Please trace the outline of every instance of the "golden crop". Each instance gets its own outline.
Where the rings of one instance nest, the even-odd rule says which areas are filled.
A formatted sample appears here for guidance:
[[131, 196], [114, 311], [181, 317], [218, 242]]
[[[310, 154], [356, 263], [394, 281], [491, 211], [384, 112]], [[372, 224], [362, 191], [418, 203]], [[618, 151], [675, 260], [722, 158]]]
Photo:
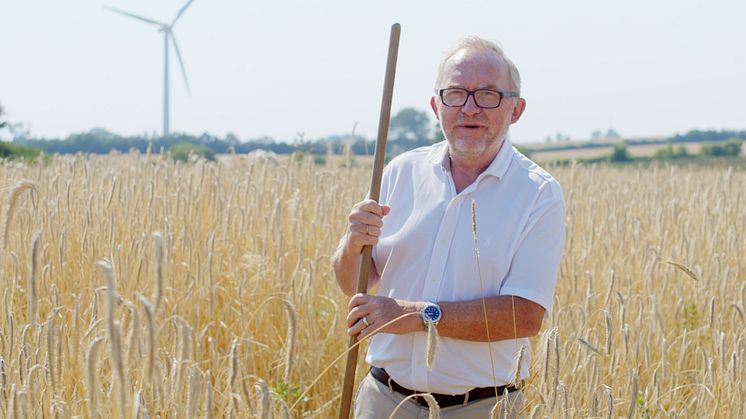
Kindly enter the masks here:
[[[346, 300], [336, 286], [328, 261], [344, 229], [349, 207], [365, 195], [370, 169], [359, 157], [357, 165], [315, 166], [310, 158], [275, 160], [231, 155], [216, 163], [177, 164], [157, 156], [132, 154], [55, 157], [48, 164], [1, 163], [3, 241], [0, 251], [0, 417], [269, 417], [269, 411], [280, 417], [336, 417], [344, 364], [333, 361], [344, 352]], [[550, 169], [563, 185], [567, 204], [568, 238], [557, 287], [556, 304], [535, 343], [526, 393], [526, 417], [677, 417], [722, 418], [746, 417], [746, 318], [746, 240], [746, 173], [723, 168], [575, 166]]]

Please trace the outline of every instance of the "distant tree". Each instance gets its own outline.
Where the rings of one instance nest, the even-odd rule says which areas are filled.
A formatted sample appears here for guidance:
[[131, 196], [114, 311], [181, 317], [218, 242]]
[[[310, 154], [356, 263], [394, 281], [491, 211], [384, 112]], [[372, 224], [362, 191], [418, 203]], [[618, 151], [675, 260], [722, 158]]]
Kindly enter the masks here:
[[721, 131], [707, 130], [706, 131], [700, 130], [692, 130], [683, 135], [677, 134], [670, 140], [674, 142], [693, 142], [716, 141], [724, 141], [731, 138], [746, 138], [746, 131], [731, 131], [725, 130]]
[[594, 130], [591, 134], [591, 138], [594, 139], [598, 139], [603, 138], [603, 132], [600, 130]]
[[7, 121], [4, 121], [4, 109], [1, 103], [0, 104], [0, 129], [4, 128], [8, 125]]
[[680, 144], [674, 147], [672, 143], [668, 143], [667, 145], [655, 151], [655, 159], [668, 160], [688, 157], [690, 156], [687, 150], [684, 145]]
[[436, 122], [435, 125], [433, 138], [432, 143], [437, 143], [445, 140], [445, 137], [443, 133], [442, 128], [439, 122]]
[[15, 159], [33, 160], [37, 158], [42, 151], [41, 149], [34, 147], [6, 142], [0, 142], [0, 158], [12, 160]]
[[628, 152], [626, 144], [622, 142], [614, 145], [612, 153], [609, 159], [613, 162], [624, 162], [631, 161], [631, 157]]
[[210, 161], [216, 161], [215, 153], [205, 145], [184, 142], [171, 145], [169, 149], [172, 158], [177, 161], [188, 162], [191, 155], [198, 156]]
[[429, 144], [431, 141], [429, 136], [430, 126], [430, 121], [427, 113], [411, 107], [400, 109], [400, 111], [390, 120], [389, 139], [393, 141], [403, 141], [420, 144]]
[[703, 156], [718, 157], [738, 157], [741, 153], [743, 140], [736, 138], [731, 138], [721, 144], [711, 143], [704, 143], [701, 147], [701, 152]]

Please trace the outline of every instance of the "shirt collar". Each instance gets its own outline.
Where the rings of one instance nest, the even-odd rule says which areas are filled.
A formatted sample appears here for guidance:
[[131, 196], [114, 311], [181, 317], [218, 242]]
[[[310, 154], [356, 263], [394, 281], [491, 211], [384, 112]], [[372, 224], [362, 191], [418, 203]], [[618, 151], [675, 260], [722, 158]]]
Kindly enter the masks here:
[[[483, 173], [489, 175], [499, 178], [503, 178], [515, 153], [512, 144], [506, 135], [502, 146], [497, 155]], [[433, 164], [442, 166], [445, 170], [450, 171], [448, 146], [447, 141], [442, 141], [434, 146], [429, 153], [428, 160]]]

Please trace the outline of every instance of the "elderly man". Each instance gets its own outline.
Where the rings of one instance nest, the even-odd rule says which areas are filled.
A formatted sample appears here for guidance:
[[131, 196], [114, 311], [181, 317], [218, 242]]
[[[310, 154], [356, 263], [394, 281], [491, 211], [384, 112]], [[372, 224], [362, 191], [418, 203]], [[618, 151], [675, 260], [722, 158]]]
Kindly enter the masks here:
[[[359, 388], [354, 409], [357, 418], [387, 418], [402, 400], [413, 393], [431, 393], [439, 404], [443, 418], [486, 418], [498, 402], [513, 418], [519, 414], [522, 399], [521, 382], [528, 374], [530, 355], [527, 337], [536, 335], [552, 305], [557, 272], [565, 240], [564, 200], [561, 188], [553, 177], [513, 148], [507, 136], [509, 126], [519, 120], [527, 103], [520, 96], [520, 78], [517, 68], [496, 44], [476, 37], [463, 39], [445, 56], [438, 70], [435, 95], [429, 101], [447, 141], [405, 153], [392, 160], [384, 171], [380, 203], [367, 199], [354, 205], [348, 219], [348, 228], [332, 260], [338, 284], [347, 295], [353, 295], [363, 246], [374, 245], [370, 288], [377, 287], [377, 295], [355, 294], [349, 302], [348, 333], [362, 339], [393, 320], [372, 337], [366, 359], [372, 368]], [[396, 418], [416, 418], [425, 415], [429, 406], [424, 397], [414, 396], [398, 407]], [[477, 242], [472, 231], [472, 208], [476, 208]], [[437, 345], [428, 352], [428, 341], [436, 336]], [[522, 363], [515, 362], [522, 352]]]

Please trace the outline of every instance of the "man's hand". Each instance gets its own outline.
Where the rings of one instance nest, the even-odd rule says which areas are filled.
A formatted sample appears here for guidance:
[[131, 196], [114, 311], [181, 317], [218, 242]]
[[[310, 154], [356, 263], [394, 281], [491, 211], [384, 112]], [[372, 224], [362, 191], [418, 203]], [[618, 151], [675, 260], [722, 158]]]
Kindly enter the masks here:
[[347, 321], [349, 335], [353, 336], [357, 335], [359, 340], [363, 339], [387, 323], [401, 316], [405, 316], [376, 332], [378, 333], [403, 334], [425, 330], [420, 315], [420, 311], [424, 305], [424, 303], [393, 299], [386, 297], [363, 294], [354, 294], [349, 303]]
[[390, 212], [390, 207], [385, 205], [380, 205], [372, 199], [366, 199], [354, 205], [348, 217], [348, 226], [347, 241], [346, 245], [352, 254], [358, 254], [362, 252], [362, 248], [366, 245], [375, 245], [378, 241], [383, 223], [383, 217]]
[[[391, 211], [390, 206], [380, 205], [369, 198], [354, 205], [348, 217], [348, 225], [347, 230], [332, 258], [332, 265], [335, 272], [335, 277], [342, 291], [347, 295], [352, 296], [356, 291], [356, 280], [361, 261], [362, 250], [365, 245], [377, 245], [383, 224], [383, 217]], [[378, 281], [376, 267], [372, 263], [368, 288], [372, 288]]]

